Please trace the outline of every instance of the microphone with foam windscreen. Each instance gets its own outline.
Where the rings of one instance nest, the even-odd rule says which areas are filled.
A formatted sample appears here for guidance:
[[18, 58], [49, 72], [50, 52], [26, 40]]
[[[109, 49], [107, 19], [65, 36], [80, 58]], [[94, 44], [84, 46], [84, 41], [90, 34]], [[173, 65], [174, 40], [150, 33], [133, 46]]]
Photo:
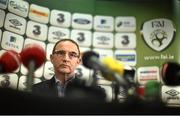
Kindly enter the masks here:
[[[129, 83], [134, 83], [135, 70], [131, 67], [122, 62], [112, 58], [113, 57], [106, 57], [102, 59], [102, 63], [107, 67], [114, 72], [118, 73], [119, 75], [123, 76], [124, 79]], [[106, 78], [109, 80], [114, 80], [114, 78]]]
[[100, 63], [99, 58], [99, 54], [98, 54], [95, 52], [91, 51], [87, 51], [83, 53], [82, 60], [83, 65], [87, 68], [97, 70], [104, 68], [102, 64]]
[[[124, 73], [124, 63], [120, 62], [119, 62], [116, 60], [110, 57], [106, 57], [102, 59], [102, 63], [106, 66], [113, 71], [117, 72], [118, 74], [122, 76]], [[115, 79], [111, 77], [108, 78], [106, 78], [106, 79], [111, 81]]]
[[44, 62], [46, 57], [45, 58], [46, 54], [45, 51], [41, 46], [34, 44], [27, 44], [23, 50], [20, 52], [22, 53], [20, 53], [23, 65], [28, 69], [30, 68], [29, 65], [29, 63], [30, 65], [32, 61], [33, 62], [35, 66], [33, 67], [36, 69], [40, 67]]
[[3, 73], [10, 73], [16, 70], [20, 66], [21, 60], [20, 55], [16, 52], [12, 50], [10, 50], [5, 52], [1, 55], [0, 60], [0, 74]]
[[142, 103], [146, 105], [147, 103], [147, 105], [159, 108], [160, 107], [164, 107], [167, 103], [167, 101], [163, 101], [162, 99], [162, 95], [163, 91], [162, 93], [163, 85], [161, 83], [155, 80], [150, 80], [146, 82], [144, 86], [144, 96], [142, 100], [141, 98]]
[[32, 91], [32, 87], [34, 74], [35, 70], [37, 69], [45, 62], [46, 56], [45, 50], [40, 46], [36, 44], [27, 44], [23, 49], [20, 54], [21, 56], [22, 62], [24, 66], [28, 69], [27, 84], [27, 91]]
[[180, 64], [179, 64], [175, 62], [167, 62], [163, 64], [161, 73], [163, 82], [167, 85], [176, 86], [176, 85], [180, 85]]
[[[121, 74], [120, 74], [115, 71], [114, 72], [111, 68], [113, 67], [109, 67], [102, 63], [99, 59], [99, 55], [96, 53], [92, 51], [88, 51], [84, 53], [83, 52], [82, 61], [83, 65], [88, 68], [91, 69], [95, 70], [99, 70], [102, 74], [103, 77], [108, 80], [116, 80], [119, 84], [123, 86], [127, 86], [128, 82], [127, 84], [126, 80], [121, 77]], [[124, 71], [119, 71], [122, 72]]]
[[144, 90], [144, 95], [146, 100], [151, 101], [155, 101], [160, 100], [161, 96], [161, 84], [157, 81], [152, 80], [148, 81], [145, 85]]
[[93, 71], [92, 80], [91, 85], [96, 85], [97, 83], [97, 73], [100, 69], [104, 68], [100, 62], [99, 61], [99, 54], [96, 53], [91, 51], [86, 51], [85, 53], [84, 51], [82, 58], [82, 62], [85, 67], [89, 69], [92, 69]]
[[145, 95], [145, 103], [146, 101], [154, 103], [156, 105], [158, 101], [161, 105], [172, 107], [179, 107], [180, 105], [180, 87], [178, 84], [177, 86], [163, 85], [157, 81], [155, 81], [151, 80], [146, 83], [144, 89], [145, 87], [144, 93], [145, 93], [144, 97]]
[[[125, 88], [129, 88], [129, 86], [127, 80], [122, 77], [123, 75], [123, 64], [118, 64], [113, 62], [115, 61], [111, 59], [107, 59], [107, 60], [104, 64], [103, 62], [99, 60], [99, 55], [96, 53], [92, 51], [88, 51], [84, 53], [82, 57], [82, 61], [84, 66], [90, 69], [92, 69], [96, 71], [97, 70], [99, 70], [104, 78], [107, 80], [113, 81], [114, 91], [115, 96], [114, 101], [116, 102], [118, 99], [118, 95], [120, 90], [119, 89], [120, 86]], [[109, 60], [110, 62], [110, 64], [112, 64], [111, 66], [107, 65], [108, 63], [109, 65]], [[126, 92], [128, 91], [124, 91]], [[128, 93], [124, 93], [126, 94]]]
[[[126, 96], [128, 101], [129, 99], [129, 101], [135, 98], [137, 93], [136, 92], [136, 88], [137, 86], [134, 80], [135, 74], [135, 70], [131, 67], [127, 65], [124, 64], [126, 63], [117, 60], [111, 57], [106, 57], [102, 59], [102, 63], [111, 70], [111, 71], [116, 73], [120, 75], [123, 78], [119, 78], [117, 79], [113, 77], [107, 78], [106, 79], [111, 81], [113, 80], [123, 82], [121, 81], [126, 82], [126, 86], [123, 86], [119, 85], [121, 87], [119, 88], [125, 90], [124, 91], [123, 95], [126, 99]], [[117, 89], [119, 89], [118, 85], [116, 85], [115, 86], [115, 90], [118, 91], [116, 92], [121, 91]], [[121, 93], [122, 92], [118, 93], [121, 94]]]

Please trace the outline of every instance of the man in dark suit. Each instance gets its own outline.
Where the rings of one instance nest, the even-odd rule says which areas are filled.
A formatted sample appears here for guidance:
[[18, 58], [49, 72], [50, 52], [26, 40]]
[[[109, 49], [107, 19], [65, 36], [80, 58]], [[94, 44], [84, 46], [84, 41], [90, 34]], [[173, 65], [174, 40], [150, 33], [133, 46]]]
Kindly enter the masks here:
[[65, 93], [65, 91], [67, 84], [75, 78], [75, 74], [74, 72], [76, 68], [81, 62], [80, 50], [79, 47], [77, 43], [71, 39], [62, 39], [56, 43], [50, 56], [51, 63], [53, 64], [55, 74], [52, 79], [44, 81], [33, 86], [33, 93], [42, 95], [51, 96], [56, 96], [63, 97]]
[[[72, 97], [78, 98], [83, 96], [84, 97], [90, 97], [91, 95], [91, 98], [95, 96], [100, 96], [100, 100], [101, 98], [105, 98], [105, 92], [100, 88], [96, 86], [97, 87], [89, 87], [85, 86], [85, 82], [81, 80], [76, 76], [74, 71], [81, 62], [81, 58], [80, 51], [79, 47], [77, 43], [71, 39], [62, 39], [56, 43], [50, 56], [51, 63], [52, 63], [54, 68], [55, 74], [50, 80], [47, 80], [37, 84], [33, 85], [32, 92], [35, 94], [42, 95], [40, 96], [57, 97], [65, 97], [63, 96], [74, 98]], [[69, 91], [66, 90], [68, 89]]]

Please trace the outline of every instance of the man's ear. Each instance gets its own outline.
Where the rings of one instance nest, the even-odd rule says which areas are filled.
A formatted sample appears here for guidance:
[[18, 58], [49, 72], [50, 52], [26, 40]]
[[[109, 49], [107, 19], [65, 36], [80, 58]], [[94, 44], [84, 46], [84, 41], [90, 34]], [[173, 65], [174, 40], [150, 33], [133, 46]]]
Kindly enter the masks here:
[[51, 55], [50, 53], [50, 60], [52, 64], [53, 57], [52, 53]]
[[78, 61], [78, 64], [81, 64], [82, 62], [81, 56]]

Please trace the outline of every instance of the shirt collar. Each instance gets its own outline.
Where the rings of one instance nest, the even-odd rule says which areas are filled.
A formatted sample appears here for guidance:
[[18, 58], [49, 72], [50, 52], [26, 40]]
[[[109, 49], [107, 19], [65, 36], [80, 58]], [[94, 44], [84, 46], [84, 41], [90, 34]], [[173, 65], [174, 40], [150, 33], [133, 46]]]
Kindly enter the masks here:
[[[75, 78], [75, 75], [71, 76], [73, 77], [68, 78], [65, 82], [65, 84], [66, 84]], [[60, 83], [61, 86], [62, 84], [62, 82], [56, 78], [56, 76], [54, 76], [55, 78], [55, 83]]]

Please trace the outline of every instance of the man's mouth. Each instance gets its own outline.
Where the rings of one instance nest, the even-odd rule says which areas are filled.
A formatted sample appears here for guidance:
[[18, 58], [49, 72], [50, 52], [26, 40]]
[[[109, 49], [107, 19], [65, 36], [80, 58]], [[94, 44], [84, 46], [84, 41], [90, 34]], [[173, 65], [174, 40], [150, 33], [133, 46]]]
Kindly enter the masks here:
[[69, 67], [69, 65], [63, 64], [62, 63], [61, 67]]

